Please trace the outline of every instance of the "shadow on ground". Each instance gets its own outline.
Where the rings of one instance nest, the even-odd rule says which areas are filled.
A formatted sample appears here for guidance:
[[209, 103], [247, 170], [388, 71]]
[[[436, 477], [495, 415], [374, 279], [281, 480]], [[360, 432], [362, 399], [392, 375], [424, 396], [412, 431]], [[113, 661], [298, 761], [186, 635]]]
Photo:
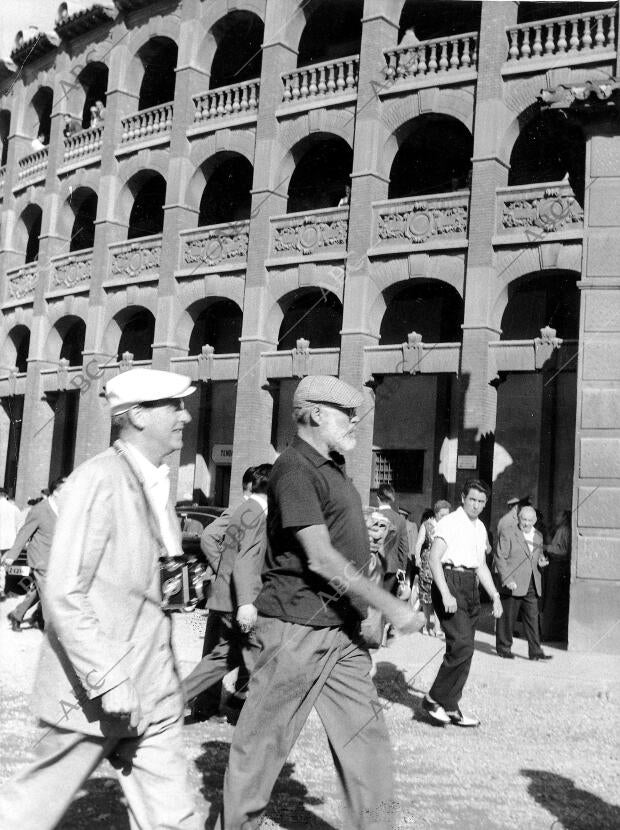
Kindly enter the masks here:
[[98, 777], [91, 779], [85, 783], [56, 830], [129, 830], [130, 826], [127, 814], [127, 809], [122, 800], [122, 791], [117, 780], [113, 778]]
[[620, 826], [620, 807], [607, 803], [597, 796], [575, 786], [571, 779], [547, 771], [527, 769], [523, 769], [520, 774], [529, 778], [528, 793], [549, 812], [557, 817], [548, 830], [617, 830]]
[[416, 677], [406, 677], [403, 671], [397, 668], [391, 662], [379, 662], [376, 667], [376, 672], [373, 678], [379, 697], [393, 703], [397, 703], [408, 707], [411, 711], [414, 719], [437, 727], [437, 725], [422, 707], [422, 700], [427, 691], [417, 688], [415, 684]]
[[[266, 814], [267, 817], [287, 830], [334, 830], [333, 826], [306, 809], [306, 805], [320, 805], [324, 803], [322, 799], [310, 797], [306, 786], [293, 778], [295, 765], [286, 761], [275, 784]], [[203, 797], [211, 804], [204, 830], [213, 830], [222, 805], [222, 795], [224, 776], [229, 754], [230, 745], [222, 741], [210, 741], [202, 745], [203, 753], [194, 760], [203, 780], [201, 790]]]

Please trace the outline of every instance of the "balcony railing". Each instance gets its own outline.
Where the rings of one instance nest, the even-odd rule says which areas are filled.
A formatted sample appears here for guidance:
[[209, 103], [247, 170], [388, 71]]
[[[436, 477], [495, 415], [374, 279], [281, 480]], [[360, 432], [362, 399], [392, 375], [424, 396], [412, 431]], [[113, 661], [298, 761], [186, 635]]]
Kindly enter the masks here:
[[34, 261], [18, 268], [7, 271], [7, 288], [6, 301], [22, 300], [34, 296], [39, 277], [38, 262]]
[[422, 78], [428, 75], [455, 72], [462, 70], [477, 69], [477, 51], [478, 33], [470, 32], [465, 34], [419, 42], [417, 45], [400, 47], [384, 51], [386, 66], [385, 70], [386, 80], [390, 83]]
[[95, 126], [76, 133], [64, 139], [64, 151], [63, 162], [68, 163], [89, 156], [100, 154], [102, 143], [103, 126]]
[[124, 279], [130, 281], [141, 279], [158, 279], [161, 259], [162, 234], [150, 236], [119, 243], [113, 243], [109, 245], [110, 255], [110, 280], [116, 280]]
[[284, 88], [283, 93], [283, 101], [294, 103], [308, 99], [324, 99], [348, 93], [353, 93], [357, 91], [359, 68], [359, 55], [355, 55], [299, 68], [291, 72], [282, 74]]
[[4, 166], [0, 166], [0, 194], [2, 193], [4, 189], [5, 179], [7, 167], [6, 165], [2, 165]]
[[210, 90], [193, 97], [195, 108], [194, 120], [196, 125], [215, 120], [237, 115], [249, 115], [256, 114], [258, 108], [260, 83], [259, 79], [254, 80]]
[[582, 231], [583, 225], [583, 209], [575, 197], [569, 182], [552, 182], [525, 186], [497, 189], [497, 234], [502, 235], [524, 234], [529, 240], [535, 241], [549, 234], [574, 230]]
[[173, 109], [173, 101], [147, 109], [142, 110], [129, 117], [122, 119], [123, 130], [121, 140], [122, 144], [148, 139], [168, 132], [172, 129]]
[[373, 203], [373, 211], [375, 215], [373, 244], [375, 248], [409, 246], [435, 242], [444, 245], [451, 242], [462, 244], [467, 239], [469, 195], [469, 191], [455, 191], [455, 192], [423, 196], [410, 197]]
[[346, 251], [349, 207], [345, 206], [284, 215], [271, 218], [271, 256], [276, 258], [295, 257], [295, 258], [321, 254], [341, 253]]
[[74, 252], [51, 258], [52, 277], [50, 286], [52, 290], [63, 289], [61, 288], [71, 289], [84, 283], [88, 283], [91, 279], [92, 273], [92, 266], [93, 248], [77, 252]]
[[249, 240], [249, 221], [226, 223], [181, 232], [182, 244], [182, 268], [197, 270], [201, 268], [218, 266], [239, 263], [244, 263], [247, 259]]
[[24, 180], [43, 174], [47, 168], [48, 158], [48, 146], [40, 150], [36, 151], [19, 160], [19, 166], [18, 179], [21, 183]]
[[616, 11], [615, 7], [609, 9], [546, 19], [508, 28], [510, 43], [508, 53], [508, 61], [515, 61], [554, 57], [565, 55], [587, 54], [597, 50], [614, 50], [616, 39], [615, 27]]

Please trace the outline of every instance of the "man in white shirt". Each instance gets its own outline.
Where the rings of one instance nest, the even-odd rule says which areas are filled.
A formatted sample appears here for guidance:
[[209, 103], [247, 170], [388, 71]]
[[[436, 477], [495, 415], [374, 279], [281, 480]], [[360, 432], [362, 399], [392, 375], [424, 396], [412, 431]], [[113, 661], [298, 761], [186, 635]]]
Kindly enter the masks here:
[[187, 376], [141, 368], [121, 373], [106, 383], [106, 397], [120, 438], [108, 449], [81, 465], [69, 476], [59, 499], [59, 512], [50, 555], [45, 586], [46, 632], [35, 682], [35, 707], [44, 728], [35, 746], [35, 761], [0, 789], [0, 827], [4, 830], [50, 830], [57, 827], [76, 793], [104, 757], [123, 771], [119, 778], [128, 807], [131, 827], [197, 830], [201, 826], [190, 788], [182, 733], [183, 701], [179, 674], [171, 647], [171, 621], [162, 608], [160, 561], [182, 555], [179, 526], [170, 499], [170, 484], [164, 458], [182, 447], [183, 428], [190, 420], [182, 399], [194, 391]]
[[434, 607], [446, 637], [446, 652], [433, 685], [423, 701], [423, 707], [435, 722], [443, 724], [451, 723], [464, 727], [479, 726], [477, 717], [464, 715], [458, 707], [469, 672], [474, 650], [474, 637], [480, 610], [479, 583], [493, 599], [493, 615], [498, 619], [502, 614], [502, 604], [485, 559], [489, 546], [486, 528], [478, 517], [485, 507], [489, 493], [489, 487], [481, 480], [471, 479], [465, 482], [461, 495], [462, 506], [438, 521], [430, 554], [430, 566], [433, 577], [432, 595]]

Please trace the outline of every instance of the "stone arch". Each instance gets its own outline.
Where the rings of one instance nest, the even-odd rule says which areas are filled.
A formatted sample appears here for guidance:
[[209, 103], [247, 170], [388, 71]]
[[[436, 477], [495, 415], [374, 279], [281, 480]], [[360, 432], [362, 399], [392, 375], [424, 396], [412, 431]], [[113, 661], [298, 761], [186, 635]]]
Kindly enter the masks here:
[[51, 326], [45, 343], [43, 352], [45, 360], [53, 363], [63, 359], [68, 359], [70, 366], [82, 365], [82, 353], [84, 348], [86, 329], [86, 321], [84, 317], [78, 314], [65, 314], [61, 313]]
[[420, 41], [430, 40], [479, 30], [480, 22], [481, 3], [470, 0], [448, 0], [438, 4], [435, 0], [406, 0], [401, 5], [401, 10], [399, 18], [399, 42], [408, 28], [412, 27]]
[[[87, 249], [93, 246], [93, 241], [86, 237], [94, 236], [94, 222], [98, 200], [98, 186], [81, 185], [73, 189], [62, 204], [58, 213], [57, 226], [57, 231], [60, 236], [69, 241], [70, 251]], [[92, 227], [85, 229], [85, 221], [78, 223], [79, 216], [86, 220], [86, 209], [94, 204], [94, 211]], [[82, 225], [85, 230], [80, 232]]]
[[[265, 336], [268, 341], [274, 343], [275, 348], [280, 349], [292, 348], [298, 338], [307, 337], [313, 348], [318, 348], [323, 339], [317, 339], [316, 333], [312, 329], [316, 319], [320, 319], [320, 313], [325, 310], [327, 304], [332, 311], [338, 306], [340, 313], [340, 318], [338, 332], [342, 326], [342, 302], [331, 286], [324, 288], [314, 280], [311, 286], [300, 286], [284, 291], [275, 297], [265, 319]], [[296, 311], [294, 307], [297, 302], [306, 297], [311, 297], [308, 308]], [[292, 314], [291, 322], [286, 331], [282, 331], [283, 323], [288, 313]], [[330, 324], [330, 336], [334, 335], [332, 313], [330, 319], [326, 321]], [[340, 338], [338, 333], [337, 343], [333, 336], [329, 338], [334, 341], [334, 346], [340, 347]], [[303, 316], [303, 320], [296, 322], [297, 318]]]
[[13, 322], [6, 334], [0, 353], [2, 357], [2, 370], [7, 370], [16, 367], [19, 373], [25, 373], [27, 370], [27, 361], [29, 354], [31, 330], [30, 328], [31, 320], [27, 321], [17, 318]]
[[201, 197], [209, 176], [223, 157], [236, 155], [246, 159], [253, 167], [254, 157], [254, 140], [247, 134], [233, 133], [229, 136], [230, 140], [222, 140], [220, 133], [230, 131], [218, 131], [194, 149], [198, 152], [192, 153], [191, 159], [195, 169], [188, 183], [186, 193], [186, 204], [197, 210], [199, 206]]
[[42, 215], [42, 210], [39, 204], [35, 202], [28, 202], [19, 215], [19, 219], [15, 227], [15, 245], [16, 249], [24, 254], [26, 263], [32, 262], [38, 260], [39, 248], [39, 238], [41, 233]]
[[304, 6], [305, 23], [297, 44], [297, 63], [298, 67], [329, 61], [359, 53], [362, 32], [363, 0], [341, 0], [337, 3], [315, 0]]
[[280, 144], [282, 148], [282, 153], [278, 164], [274, 166], [274, 173], [272, 181], [279, 182], [281, 187], [284, 182], [288, 183], [296, 165], [295, 151], [312, 136], [327, 135], [338, 137], [342, 139], [353, 149], [353, 120], [349, 112], [326, 109], [312, 111], [313, 115], [308, 113], [303, 116], [292, 120], [287, 124], [282, 126], [280, 134]]
[[184, 347], [188, 350], [188, 355], [199, 355], [203, 345], [212, 345], [216, 354], [239, 353], [243, 313], [242, 307], [235, 301], [223, 296], [210, 296], [199, 299], [185, 309], [181, 319], [182, 330], [178, 332]]
[[206, 73], [210, 75], [210, 70], [217, 47], [217, 42], [213, 28], [232, 11], [240, 11], [255, 15], [264, 23], [266, 14], [266, 0], [242, 0], [234, 3], [234, 9], [232, 9], [229, 0], [213, 0], [213, 2], [203, 2], [201, 10], [202, 20], [201, 30], [207, 32], [201, 39], [197, 38], [194, 46], [192, 63]]
[[126, 289], [108, 294], [105, 310], [106, 312], [102, 327], [101, 348], [102, 353], [109, 357], [118, 354], [118, 348], [123, 326], [133, 310], [144, 308], [151, 312], [154, 318], [157, 314], [157, 289], [151, 286], [145, 287], [130, 286]]
[[503, 311], [500, 325], [502, 340], [520, 340], [538, 337], [542, 328], [549, 326], [557, 331], [558, 336], [564, 339], [579, 339], [579, 305], [580, 293], [577, 283], [581, 275], [573, 270], [559, 269], [549, 269], [526, 274], [510, 283], [507, 292], [507, 301]]
[[382, 292], [385, 305], [385, 309], [379, 328], [380, 345], [392, 345], [406, 342], [408, 334], [413, 331], [421, 334], [424, 342], [460, 342], [462, 338], [462, 326], [464, 315], [464, 305], [463, 298], [455, 288], [442, 280], [416, 277], [409, 280], [393, 283]]
[[296, 165], [288, 181], [287, 196], [287, 213], [291, 213], [337, 206], [343, 198], [348, 199], [353, 161], [353, 154], [349, 145], [342, 139], [332, 135], [314, 134], [297, 144], [292, 153]]
[[124, 175], [120, 182], [118, 197], [116, 201], [116, 216], [130, 231], [130, 220], [136, 199], [140, 191], [147, 182], [156, 178], [166, 182], [167, 169], [162, 170], [164, 164], [155, 164], [141, 167], [135, 162], [124, 171]]
[[167, 41], [173, 44], [178, 49], [179, 38], [180, 34], [178, 18], [173, 15], [150, 16], [148, 23], [144, 28], [132, 33], [132, 36], [127, 48], [131, 52], [131, 56], [127, 63], [124, 76], [129, 90], [138, 96], [144, 79], [145, 67], [143, 60], [145, 47], [152, 41]]
[[32, 136], [33, 140], [41, 134], [44, 136], [43, 144], [47, 145], [49, 142], [51, 127], [51, 119], [53, 104], [53, 87], [41, 83], [29, 98], [23, 110], [25, 122], [22, 126], [28, 136]]

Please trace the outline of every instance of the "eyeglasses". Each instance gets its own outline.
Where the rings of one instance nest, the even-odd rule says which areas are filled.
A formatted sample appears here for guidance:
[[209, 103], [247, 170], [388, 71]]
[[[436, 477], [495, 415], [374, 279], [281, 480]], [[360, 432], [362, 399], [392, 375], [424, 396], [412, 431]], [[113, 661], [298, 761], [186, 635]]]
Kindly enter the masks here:
[[349, 420], [351, 420], [356, 417], [357, 412], [356, 408], [349, 408], [345, 407], [332, 403], [322, 403], [316, 405], [323, 406], [328, 408], [335, 409], [341, 412], [347, 416]]

